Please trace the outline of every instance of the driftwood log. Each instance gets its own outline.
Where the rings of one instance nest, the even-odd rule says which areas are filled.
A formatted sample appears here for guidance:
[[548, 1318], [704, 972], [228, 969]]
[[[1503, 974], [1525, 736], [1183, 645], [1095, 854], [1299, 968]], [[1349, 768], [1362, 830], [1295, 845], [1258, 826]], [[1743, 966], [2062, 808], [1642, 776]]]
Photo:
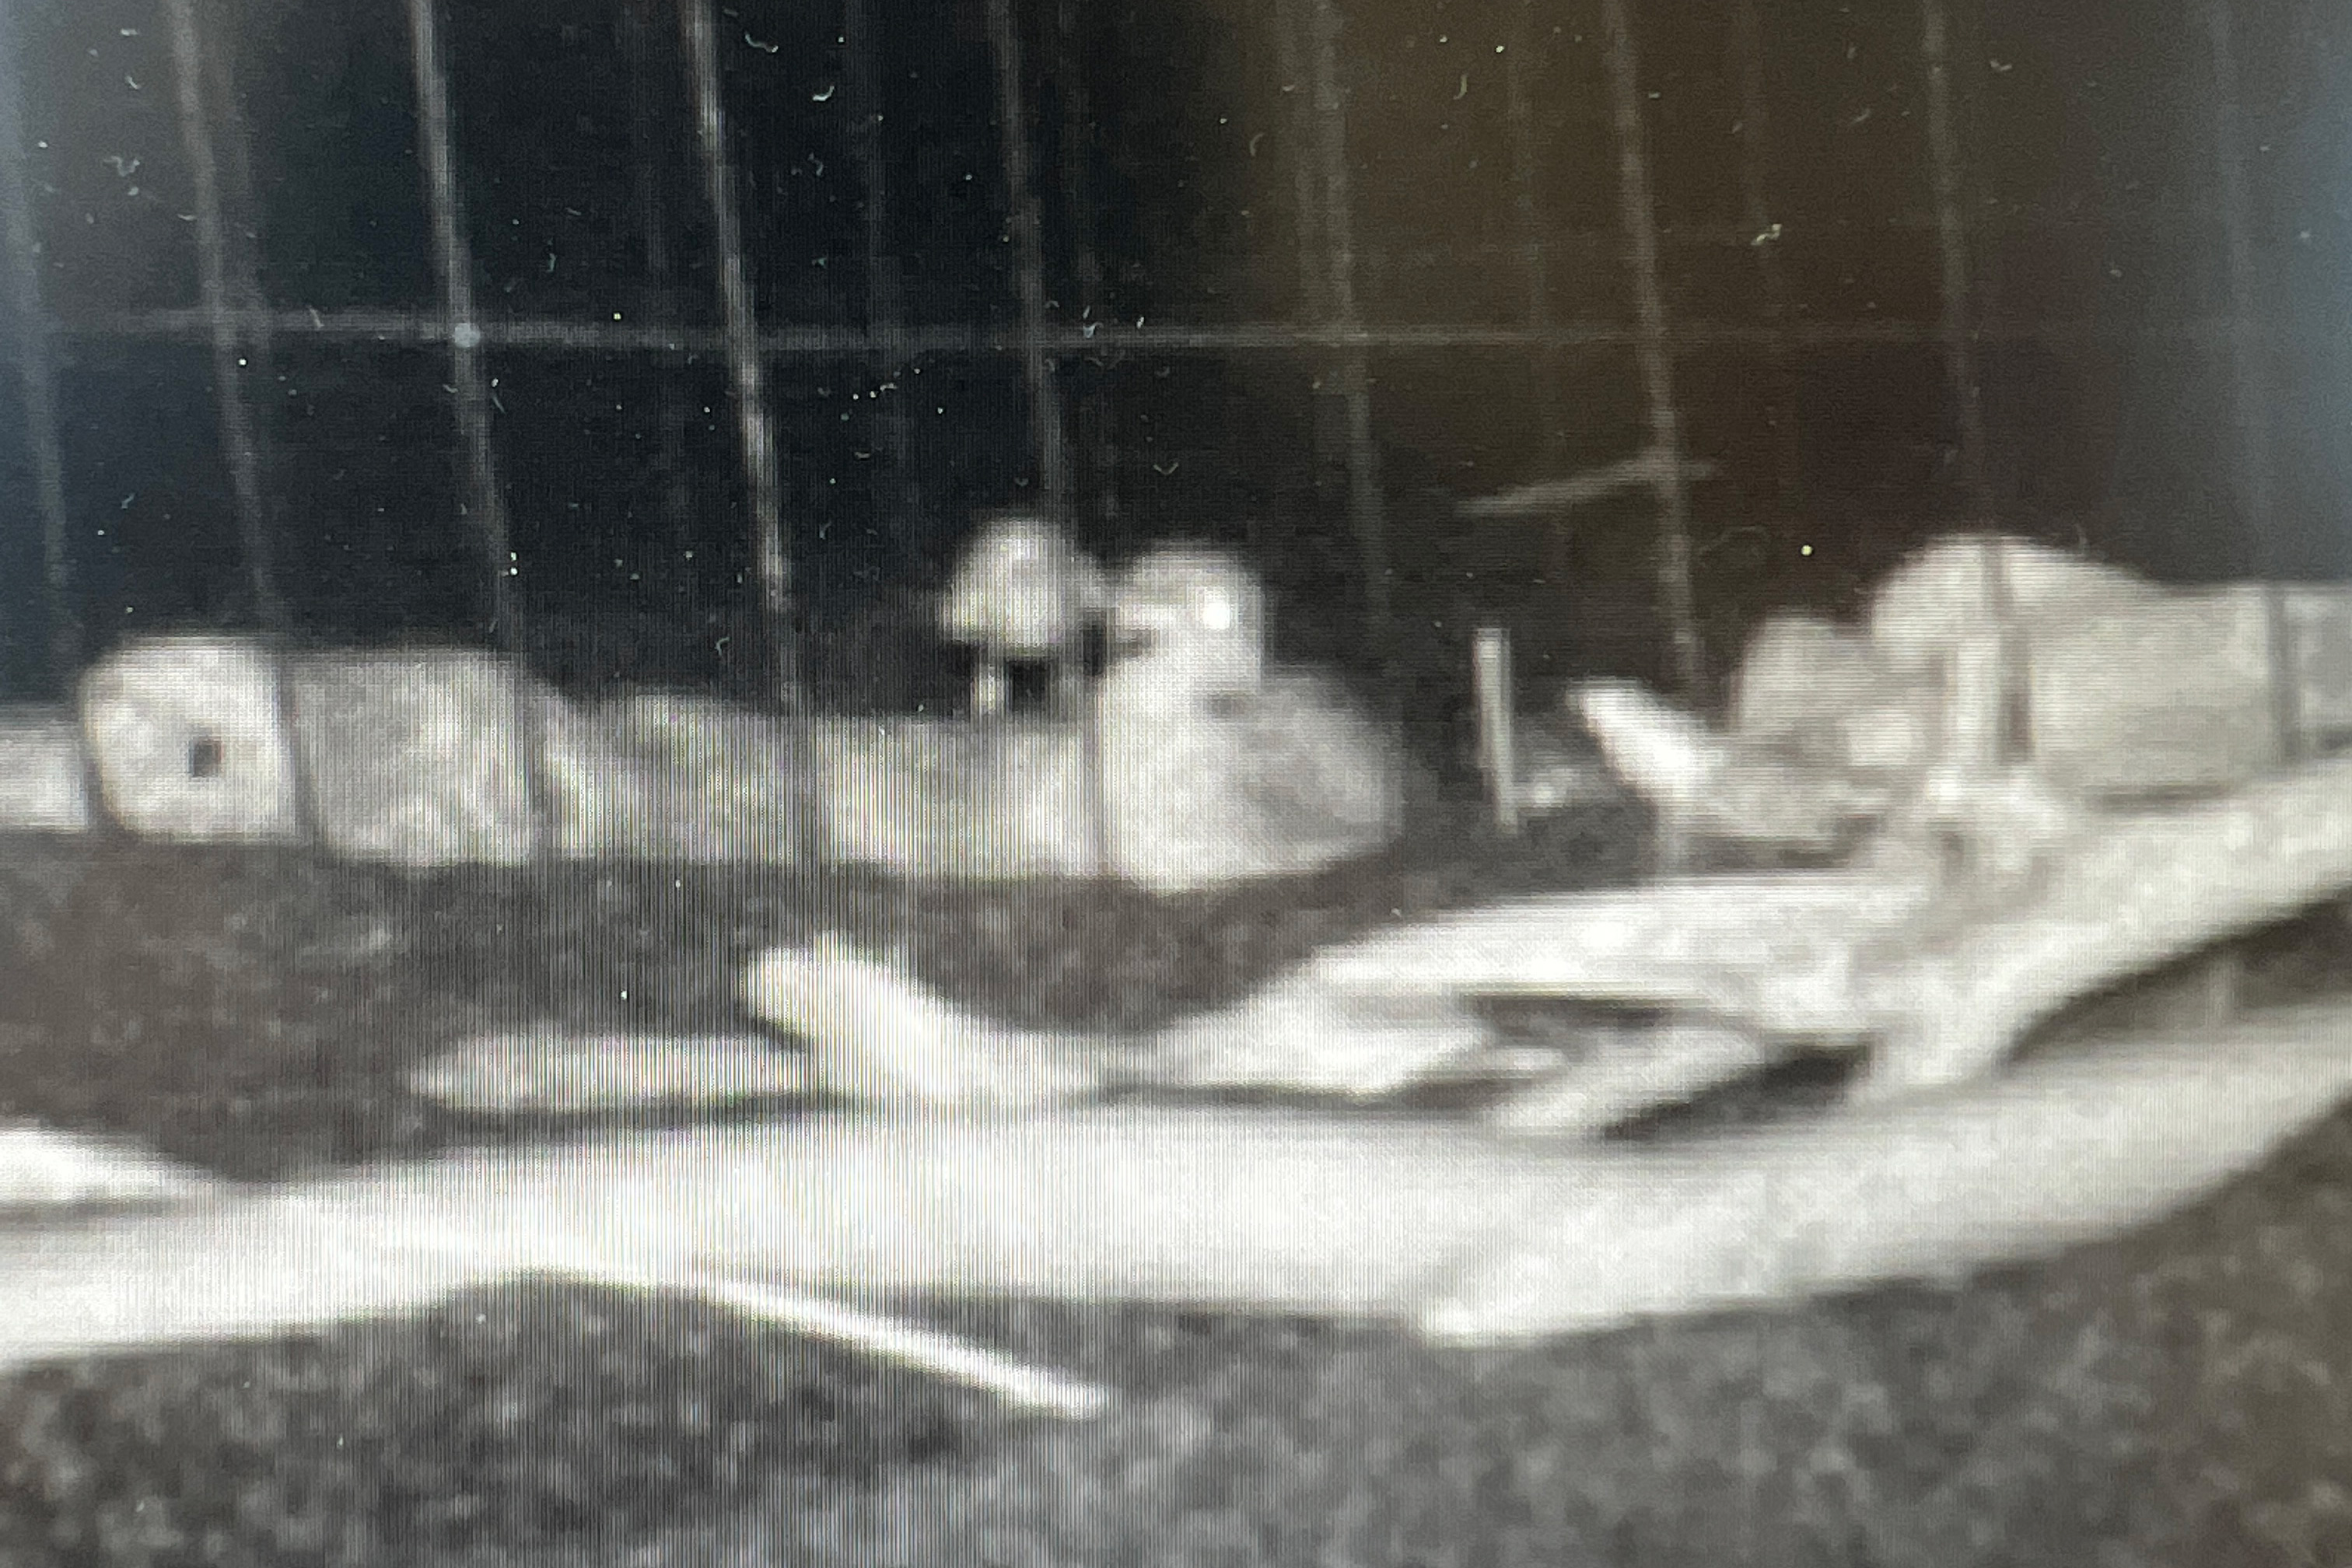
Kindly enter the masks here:
[[2320, 903], [2352, 885], [2352, 757], [2336, 756], [2280, 772], [2220, 797], [2164, 810], [2097, 816], [2051, 847], [2022, 890], [1999, 887], [1979, 899], [1957, 890], [1919, 919], [1881, 933], [1856, 972], [1861, 1008], [1878, 1021], [1882, 1037], [1865, 1091], [1892, 1094], [1971, 1077], [1994, 1068], [2033, 1024], [2074, 998]]
[[1444, 1121], [1150, 1109], [1033, 1117], [824, 1117], [467, 1153], [174, 1202], [152, 1212], [0, 1228], [0, 1364], [127, 1348], [277, 1333], [418, 1309], [459, 1290], [539, 1273], [705, 1290], [1154, 1302], [1408, 1322], [1446, 1340], [1485, 1342], [1592, 1331], [1650, 1315], [1774, 1304], [1903, 1278], [1952, 1278], [2151, 1222], [2252, 1164], [2352, 1093], [2352, 1013], [2340, 1005], [2282, 1013], [2230, 1028], [2029, 1062], [1994, 1080], [1693, 1142], [1630, 1146], [1507, 1135]]

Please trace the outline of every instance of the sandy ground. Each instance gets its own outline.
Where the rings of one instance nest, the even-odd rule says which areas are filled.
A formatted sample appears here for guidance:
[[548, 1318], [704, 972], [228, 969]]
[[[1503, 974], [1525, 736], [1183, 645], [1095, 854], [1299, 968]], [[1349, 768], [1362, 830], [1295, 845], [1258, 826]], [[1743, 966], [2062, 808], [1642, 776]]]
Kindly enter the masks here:
[[[969, 1395], [676, 1301], [530, 1285], [464, 1300], [423, 1318], [297, 1341], [46, 1368], [0, 1383], [0, 1563], [711, 1562], [1098, 1563], [2148, 1563], [2346, 1561], [2352, 1546], [2352, 1119], [2343, 1119], [2210, 1202], [2147, 1232], [1951, 1292], [1911, 1290], [1486, 1354], [1435, 1353], [1381, 1332], [1163, 1312], [975, 1307], [940, 1319], [1129, 1391], [1112, 1417], [1080, 1428], [1015, 1422]], [[469, 1140], [533, 1136], [546, 1124], [454, 1119], [405, 1095], [401, 1072], [458, 1032], [546, 1013], [584, 1023], [704, 1028], [732, 1023], [735, 963], [756, 946], [827, 927], [909, 948], [919, 969], [949, 994], [1024, 1020], [1139, 1024], [1234, 994], [1289, 956], [1383, 919], [1512, 892], [1623, 879], [1634, 868], [1633, 825], [1603, 813], [1507, 847], [1458, 825], [1424, 834], [1387, 861], [1233, 897], [1169, 903], [1090, 889], [909, 889], [877, 880], [638, 869], [405, 879], [321, 866], [299, 855], [26, 839], [0, 846], [0, 1113], [129, 1133], [221, 1171], [257, 1176]], [[2332, 920], [2313, 919], [2264, 942], [2252, 968], [2254, 1000], [2327, 984], [2352, 949]], [[1727, 1117], [1827, 1088], [1803, 1074], [1705, 1111]]]

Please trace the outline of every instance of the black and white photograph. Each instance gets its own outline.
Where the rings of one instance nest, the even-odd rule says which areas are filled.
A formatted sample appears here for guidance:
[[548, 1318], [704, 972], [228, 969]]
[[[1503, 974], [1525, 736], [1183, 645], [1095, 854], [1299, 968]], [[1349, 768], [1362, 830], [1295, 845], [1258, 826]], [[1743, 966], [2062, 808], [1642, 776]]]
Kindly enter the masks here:
[[0, 1568], [2316, 1568], [2352, 1563], [2352, 9], [2289, 0], [0, 0]]

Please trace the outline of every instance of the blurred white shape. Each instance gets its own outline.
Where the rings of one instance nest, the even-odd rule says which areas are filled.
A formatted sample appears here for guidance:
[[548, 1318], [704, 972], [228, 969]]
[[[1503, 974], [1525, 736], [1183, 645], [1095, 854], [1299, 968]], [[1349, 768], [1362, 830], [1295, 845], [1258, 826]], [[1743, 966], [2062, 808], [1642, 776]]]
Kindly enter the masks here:
[[203, 1196], [222, 1185], [211, 1175], [121, 1141], [73, 1134], [30, 1124], [0, 1125], [0, 1210], [152, 1203]]
[[1872, 642], [1900, 672], [1916, 673], [1933, 668], [1964, 634], [1997, 625], [2004, 616], [2021, 626], [2145, 605], [2160, 598], [2166, 590], [2142, 577], [2071, 552], [2004, 535], [1957, 534], [1935, 541], [1908, 557], [1883, 580], [1873, 595], [1865, 621]]
[[983, 521], [940, 604], [940, 628], [950, 640], [978, 648], [981, 656], [974, 679], [972, 715], [985, 719], [1004, 711], [1009, 693], [1007, 661], [1051, 662], [1057, 666], [1057, 681], [1066, 698], [1076, 696], [1077, 643], [1088, 623], [1101, 613], [1108, 595], [1103, 571], [1047, 520], [1024, 513], [1003, 513]]
[[809, 1075], [802, 1059], [757, 1036], [678, 1036], [569, 1033], [551, 1025], [542, 1028], [483, 1035], [459, 1042], [411, 1070], [406, 1083], [420, 1097], [456, 1110], [482, 1113], [545, 1112], [570, 1113], [660, 1105], [719, 1106], [741, 1100], [794, 1094], [804, 1089]]
[[465, 863], [521, 864], [530, 860], [540, 844], [543, 821], [531, 785], [534, 740], [523, 724], [560, 702], [554, 693], [493, 654], [460, 648], [418, 648], [314, 655], [290, 662], [296, 734], [326, 847], [348, 858], [416, 868]]
[[810, 729], [811, 763], [824, 855], [834, 863], [887, 866], [912, 877], [996, 880], [1090, 875], [1100, 867], [1086, 731], [1078, 724], [1022, 717], [976, 724], [961, 719], [892, 718], [819, 720]]
[[815, 1085], [856, 1102], [894, 1110], [1020, 1109], [1084, 1097], [1105, 1085], [1108, 1064], [1100, 1040], [1017, 1028], [952, 1006], [905, 972], [869, 957], [838, 934], [827, 934], [808, 946], [769, 950], [749, 964], [743, 983], [744, 1004], [755, 1016], [802, 1039]]
[[0, 710], [0, 828], [68, 833], [87, 831], [93, 824], [86, 779], [82, 731], [69, 712], [44, 708], [17, 707]]
[[185, 635], [137, 639], [116, 648], [84, 673], [79, 698], [84, 732], [107, 809], [119, 823], [137, 834], [196, 841], [285, 842], [300, 838], [293, 756], [280, 700], [280, 668], [271, 651], [251, 637]]
[[1264, 592], [1254, 574], [1230, 553], [1194, 546], [1170, 546], [1141, 557], [1117, 584], [1111, 610], [1112, 660], [1097, 691], [1097, 752], [1108, 862], [1115, 874], [1143, 887], [1168, 892], [1304, 872], [1370, 853], [1391, 840], [1401, 826], [1401, 768], [1394, 745], [1330, 679], [1311, 671], [1266, 666]]
[[1265, 1089], [1368, 1099], [1389, 1095], [1448, 1068], [1487, 1070], [1502, 1060], [1485, 1020], [1453, 995], [1409, 989], [1391, 994], [1336, 989], [1300, 971], [1283, 975], [1233, 1005], [1180, 1018], [1153, 1034], [1031, 1030], [952, 1005], [900, 968], [866, 955], [839, 936], [828, 935], [806, 947], [774, 949], [753, 960], [743, 979], [746, 1006], [755, 1016], [803, 1040], [815, 1080], [829, 1091], [866, 1105], [939, 1111], [1035, 1109], [1079, 1100], [1114, 1088]]

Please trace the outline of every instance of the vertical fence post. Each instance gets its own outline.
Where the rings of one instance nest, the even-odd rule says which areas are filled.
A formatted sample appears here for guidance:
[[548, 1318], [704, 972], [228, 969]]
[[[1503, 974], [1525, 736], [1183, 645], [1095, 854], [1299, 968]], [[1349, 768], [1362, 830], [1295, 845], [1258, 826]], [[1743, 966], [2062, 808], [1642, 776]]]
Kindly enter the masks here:
[[2262, 403], [2265, 369], [2239, 101], [2239, 85], [2229, 0], [2202, 0], [2212, 84], [2212, 147], [2224, 235], [2226, 283], [2229, 298], [2230, 375], [2235, 442], [2233, 479], [2242, 526], [2250, 530], [2255, 575], [2272, 585], [2268, 597], [2274, 718], [2283, 750], [2291, 758], [2299, 750], [2302, 728], [2295, 682], [2291, 674], [2291, 642], [2277, 551], [2271, 536], [2277, 524], [2269, 428]]
[[1040, 211], [1033, 183], [1020, 34], [1011, 0], [988, 0], [987, 19], [996, 77], [1000, 152], [1014, 255], [1020, 318], [1019, 336], [1036, 460], [1039, 500], [1047, 514], [1060, 521], [1066, 515], [1069, 485], [1066, 437], [1054, 356], [1048, 344]]
[[1920, 54], [1926, 88], [1926, 129], [1939, 256], [1940, 333], [1958, 424], [1958, 452], [1967, 504], [1976, 525], [1988, 531], [1983, 544], [1983, 582], [1988, 616], [2000, 629], [2000, 717], [1990, 742], [1994, 760], [2013, 760], [2025, 742], [2022, 721], [2028, 679], [2027, 649], [2015, 620], [2007, 549], [1994, 531], [1979, 367], [1975, 349], [1969, 239], [1963, 205], [1962, 164], [1951, 83], [1949, 25], [1943, 0], [1920, 0]]
[[[1102, 321], [1107, 304], [1093, 216], [1087, 156], [1092, 139], [1090, 101], [1079, 45], [1078, 22], [1080, 8], [1076, 0], [1060, 0], [1056, 6], [1056, 87], [1062, 108], [1061, 182], [1071, 224], [1070, 238], [1080, 314], [1088, 324]], [[1072, 437], [1085, 478], [1073, 483], [1076, 493], [1085, 498], [1105, 535], [1116, 534], [1120, 518], [1115, 435], [1115, 394], [1111, 378], [1105, 373], [1076, 408]], [[1104, 371], [1104, 361], [1097, 360], [1096, 370]]]
[[879, 46], [872, 0], [844, 0], [845, 110], [850, 119], [850, 142], [860, 171], [866, 289], [866, 328], [877, 389], [869, 400], [871, 431], [886, 468], [882, 482], [873, 487], [873, 505], [891, 514], [887, 531], [902, 554], [911, 554], [921, 541], [917, 530], [925, 522], [924, 487], [916, 470], [908, 409], [913, 392], [901, 384], [886, 395], [878, 389], [909, 374], [903, 280], [898, 258], [890, 243], [890, 188], [883, 137], [884, 110], [875, 58]]
[[[197, 31], [198, 56], [219, 154], [226, 280], [238, 316], [245, 355], [250, 362], [247, 377], [248, 429], [260, 492], [262, 526], [272, 542], [273, 581], [281, 606], [286, 603], [286, 581], [278, 557], [283, 549], [284, 500], [271, 481], [276, 469], [273, 445], [274, 406], [268, 394], [268, 375], [275, 363], [275, 330], [260, 279], [259, 198], [253, 181], [249, 132], [239, 99], [233, 42], [242, 24], [236, 0], [213, 0], [212, 25]], [[263, 389], [260, 397], [249, 395], [256, 385]]]
[[[1323, 220], [1314, 155], [1317, 130], [1314, 101], [1301, 54], [1302, 37], [1297, 0], [1275, 0], [1269, 12], [1283, 95], [1291, 104], [1286, 142], [1294, 207], [1294, 242], [1299, 279], [1296, 318], [1311, 331], [1329, 322], [1328, 276], [1321, 261], [1325, 249]], [[1324, 389], [1329, 357], [1319, 352], [1307, 362], [1313, 368], [1309, 398], [1308, 480], [1311, 489], [1313, 520], [1318, 527], [1330, 515], [1333, 452], [1345, 442], [1335, 438], [1327, 415], [1337, 400]]]
[[[677, 322], [675, 275], [667, 237], [668, 212], [659, 171], [662, 123], [647, 9], [651, 0], [620, 0], [619, 39], [627, 71], [634, 203], [645, 271], [637, 310], [646, 321], [670, 327]], [[675, 363], [663, 362], [656, 398], [656, 477], [661, 486], [658, 503], [667, 549], [672, 554], [661, 579], [675, 597], [685, 597], [694, 577], [684, 563], [697, 545], [693, 493], [684, 441], [692, 412]]]
[[220, 439], [257, 618], [267, 632], [281, 637], [288, 628], [288, 616], [276, 582], [275, 550], [260, 476], [257, 450], [242, 332], [230, 295], [226, 238], [212, 123], [205, 106], [206, 70], [193, 0], [163, 0], [174, 64], [181, 139], [191, 176], [201, 299], [209, 329]]
[[54, 331], [42, 300], [40, 247], [30, 195], [24, 129], [22, 42], [14, 26], [16, 6], [0, 3], [0, 244], [5, 247], [5, 272], [7, 308], [16, 325], [16, 366], [41, 523], [49, 663], [53, 679], [69, 684], [80, 666], [85, 638], [68, 543], [68, 522], [52, 356]]
[[543, 716], [533, 700], [523, 662], [524, 643], [518, 617], [510, 535], [489, 429], [489, 390], [481, 355], [481, 335], [473, 288], [473, 265], [457, 180], [446, 63], [437, 32], [436, 0], [408, 0], [414, 85], [418, 107], [419, 148], [453, 381], [455, 415], [467, 468], [468, 506], [488, 563], [495, 645], [514, 658], [513, 710], [516, 763], [534, 807], [533, 862], [543, 865], [553, 850], [554, 821], [545, 781]]
[[711, 0], [678, 0], [678, 13], [698, 129], [706, 195], [719, 253], [719, 279], [724, 332], [752, 518], [754, 557], [771, 657], [773, 696], [779, 706], [793, 710], [803, 704], [799, 640], [793, 602], [792, 565], [782, 536], [781, 479], [774, 436], [767, 407], [757, 321], [742, 240], [732, 163], [727, 142]]
[[490, 437], [488, 395], [473, 284], [471, 250], [464, 232], [462, 203], [457, 184], [446, 62], [437, 36], [436, 0], [408, 0], [421, 159], [454, 386], [454, 410], [467, 474], [467, 503], [488, 569], [494, 638], [501, 648], [519, 652], [521, 643], [513, 582], [513, 555], [500, 483]]
[[1697, 621], [1693, 576], [1689, 476], [1682, 454], [1681, 422], [1675, 395], [1673, 353], [1660, 271], [1659, 239], [1640, 107], [1638, 62], [1624, 0], [1601, 0], [1604, 53], [1619, 168], [1619, 194], [1637, 317], [1637, 353], [1653, 448], [1658, 458], [1655, 481], [1661, 512], [1657, 568], [1660, 596], [1670, 641], [1672, 678], [1686, 698], [1699, 695], [1705, 677], [1704, 649]]
[[[1521, 0], [1513, 12], [1513, 22], [1504, 52], [1504, 80], [1516, 223], [1526, 297], [1525, 320], [1531, 331], [1543, 334], [1551, 325], [1546, 225], [1526, 73], [1534, 38], [1535, 0]], [[1548, 476], [1560, 472], [1566, 458], [1565, 411], [1559, 384], [1561, 353], [1550, 345], [1539, 345], [1533, 353], [1535, 410], [1540, 425], [1538, 471]], [[1564, 511], [1548, 530], [1546, 577], [1559, 578], [1566, 574], [1569, 521]]]
[[[257, 621], [280, 657], [292, 625], [277, 571], [276, 509], [267, 484], [262, 418], [251, 395], [253, 379], [268, 374], [273, 349], [249, 227], [240, 236], [225, 218], [224, 183], [238, 214], [248, 218], [255, 196], [226, 37], [234, 26], [200, 27], [195, 0], [163, 0], [174, 61], [182, 143], [191, 172], [201, 295], [212, 349], [219, 434]], [[307, 838], [319, 842], [321, 826], [301, 746], [289, 745], [296, 816]], [[281, 667], [276, 688], [278, 720], [289, 739], [296, 734], [296, 698]], [[226, 181], [215, 127], [226, 140]]]
[[1802, 456], [1786, 328], [1790, 297], [1772, 222], [1768, 181], [1770, 134], [1764, 85], [1762, 35], [1757, 0], [1734, 0], [1731, 8], [1733, 68], [1738, 89], [1739, 176], [1743, 225], [1756, 257], [1765, 323], [1770, 335], [1765, 356], [1770, 388], [1766, 412], [1773, 435], [1775, 500], [1784, 514], [1794, 516], [1802, 501]]
[[1920, 0], [1920, 45], [1926, 88], [1926, 127], [1938, 245], [1941, 328], [1947, 375], [1955, 399], [1958, 458], [1968, 505], [1980, 521], [1988, 515], [1990, 503], [1979, 376], [1973, 344], [1969, 237], [1962, 206], [1961, 169], [1950, 79], [1948, 26], [1944, 0]]
[[1349, 159], [1348, 111], [1338, 67], [1339, 16], [1332, 0], [1308, 0], [1306, 19], [1309, 31], [1306, 62], [1310, 79], [1318, 184], [1317, 194], [1328, 324], [1343, 339], [1337, 367], [1345, 419], [1349, 510], [1364, 582], [1367, 630], [1375, 665], [1387, 686], [1394, 658], [1390, 562], [1378, 450], [1372, 429], [1368, 353], [1358, 337], [1361, 330], [1355, 289], [1355, 257]]
[[2256, 302], [2253, 267], [2253, 217], [2246, 193], [2246, 146], [2237, 107], [2237, 47], [2230, 36], [2230, 0], [2205, 0], [2201, 3], [2213, 78], [2213, 171], [2221, 197], [2222, 258], [2230, 298], [2230, 411], [2237, 443], [2237, 495], [2264, 567], [2272, 552], [2267, 536], [2272, 501], [2270, 422], [2263, 415], [2263, 312]]

